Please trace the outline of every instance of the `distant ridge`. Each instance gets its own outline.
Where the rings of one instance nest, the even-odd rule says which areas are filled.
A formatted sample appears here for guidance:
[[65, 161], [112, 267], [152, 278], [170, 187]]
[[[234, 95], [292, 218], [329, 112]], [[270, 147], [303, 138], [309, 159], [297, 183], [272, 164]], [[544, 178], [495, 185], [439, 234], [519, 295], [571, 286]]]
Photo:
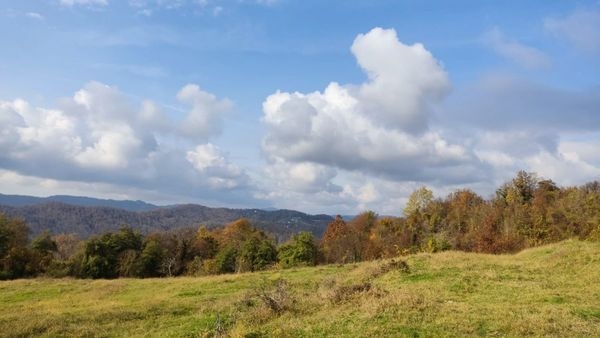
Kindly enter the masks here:
[[53, 196], [45, 198], [16, 195], [0, 195], [0, 211], [11, 217], [23, 218], [28, 224], [33, 236], [47, 229], [55, 234], [64, 233], [75, 233], [82, 238], [116, 229], [126, 224], [145, 233], [174, 229], [184, 227], [196, 227], [204, 225], [210, 228], [221, 226], [240, 218], [246, 218], [254, 225], [274, 235], [278, 241], [283, 241], [299, 231], [309, 231], [320, 238], [328, 224], [334, 218], [328, 215], [311, 215], [292, 210], [233, 209], [227, 208], [212, 208], [200, 205], [190, 204], [159, 207], [142, 201], [120, 201], [71, 196]]
[[106, 207], [126, 210], [131, 211], [147, 211], [159, 208], [158, 206], [138, 200], [137, 201], [129, 200], [124, 200], [102, 199], [86, 197], [65, 195], [55, 195], [47, 197], [39, 197], [20, 195], [10, 195], [0, 194], [0, 205], [12, 206], [17, 207], [35, 205], [51, 202], [58, 202], [78, 206], [101, 207]]

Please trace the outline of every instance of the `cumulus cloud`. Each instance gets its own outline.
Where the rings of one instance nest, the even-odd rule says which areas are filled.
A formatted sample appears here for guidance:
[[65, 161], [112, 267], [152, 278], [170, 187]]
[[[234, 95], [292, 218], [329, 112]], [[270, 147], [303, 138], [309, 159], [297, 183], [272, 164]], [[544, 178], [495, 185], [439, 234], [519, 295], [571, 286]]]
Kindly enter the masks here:
[[291, 191], [309, 194], [324, 191], [331, 193], [336, 193], [342, 191], [342, 187], [331, 182], [332, 179], [337, 176], [337, 171], [333, 168], [323, 165], [308, 162], [294, 163], [290, 163], [276, 157], [270, 164], [265, 167], [265, 177], [269, 178], [268, 184], [273, 184], [272, 189], [283, 191]]
[[194, 149], [187, 152], [186, 158], [193, 166], [197, 171], [208, 176], [210, 185], [216, 188], [234, 188], [246, 182], [243, 182], [247, 177], [239, 167], [229, 162], [224, 156], [219, 148], [210, 143], [207, 144], [199, 145]]
[[486, 44], [496, 52], [502, 56], [518, 64], [523, 67], [531, 69], [536, 69], [548, 67], [550, 64], [550, 60], [544, 53], [537, 49], [523, 44], [505, 37], [503, 33], [497, 27], [485, 33], [483, 39], [485, 44]]
[[202, 141], [206, 141], [209, 137], [220, 134], [222, 126], [221, 123], [223, 114], [231, 110], [233, 105], [231, 101], [227, 99], [220, 100], [214, 95], [200, 89], [199, 85], [188, 84], [179, 91], [176, 98], [181, 102], [190, 104], [192, 108], [183, 122], [181, 126], [182, 132], [188, 137]]
[[[583, 135], [596, 132], [600, 127], [600, 93], [597, 88], [566, 89], [529, 81], [514, 75], [499, 73], [489, 73], [471, 85], [462, 86], [446, 101], [446, 96], [451, 87], [448, 77], [438, 61], [421, 44], [407, 45], [399, 41], [395, 31], [377, 28], [356, 38], [351, 49], [359, 65], [367, 75], [367, 81], [357, 85], [332, 82], [323, 90], [305, 93], [277, 91], [263, 101], [263, 122], [266, 128], [262, 149], [268, 161], [266, 172], [268, 189], [260, 193], [258, 197], [315, 210], [334, 208], [338, 210], [357, 210], [374, 209], [384, 213], [398, 214], [411, 191], [424, 184], [432, 188], [439, 197], [466, 186], [486, 196], [498, 185], [510, 179], [516, 171], [524, 169], [534, 171], [561, 184], [580, 184], [599, 177], [600, 163], [596, 148], [587, 138], [583, 142], [568, 141], [568, 135]], [[504, 37], [498, 29], [488, 35], [488, 43], [499, 53], [525, 67], [533, 68], [549, 65], [548, 58], [542, 52]]]
[[540, 176], [548, 178], [565, 185], [574, 185], [596, 180], [600, 177], [600, 168], [582, 160], [577, 152], [559, 152], [555, 153], [545, 152], [541, 152], [524, 160], [529, 168]]
[[[33, 106], [23, 100], [0, 101], [0, 122], [3, 126], [0, 132], [0, 167], [23, 177], [36, 177], [42, 180], [69, 181], [73, 182], [123, 185], [124, 189], [157, 190], [199, 198], [202, 192], [212, 191], [212, 196], [218, 196], [218, 192], [247, 187], [248, 177], [244, 170], [231, 163], [216, 145], [202, 142], [217, 134], [221, 124], [220, 112], [232, 104], [226, 100], [221, 100], [191, 84], [183, 87], [178, 96], [183, 102], [191, 104], [189, 112], [180, 120], [168, 117], [159, 106], [150, 101], [143, 101], [138, 108], [118, 89], [98, 82], [90, 82], [72, 96], [61, 100], [58, 108], [51, 109]], [[182, 127], [189, 124], [189, 130]]]
[[[600, 168], [600, 152], [597, 150], [600, 149], [600, 136], [596, 134], [597, 135], [586, 135], [585, 139], [581, 140], [565, 140], [560, 143], [558, 147], [559, 152], [565, 154], [570, 154], [571, 157], [576, 156], [580, 160], [590, 163]], [[579, 137], [581, 138], [581, 134]]]
[[545, 29], [558, 37], [563, 38], [570, 42], [579, 49], [590, 52], [600, 52], [600, 11], [596, 10], [577, 9], [568, 15], [562, 18], [547, 18], [544, 23]]
[[355, 95], [363, 114], [378, 124], [409, 132], [420, 131], [426, 129], [431, 105], [444, 97], [448, 91], [450, 86], [446, 73], [436, 59], [419, 43], [411, 45], [406, 45], [399, 41], [395, 30], [376, 28], [365, 34], [361, 34], [356, 37], [351, 49], [361, 67], [368, 75], [369, 81], [361, 85]]
[[359, 170], [400, 180], [429, 180], [433, 175], [452, 176], [458, 173], [447, 168], [468, 164], [473, 157], [468, 150], [459, 145], [450, 143], [438, 132], [427, 130], [432, 106], [444, 97], [450, 86], [445, 72], [432, 55], [420, 44], [406, 45], [399, 41], [395, 31], [377, 28], [356, 38], [351, 49], [361, 67], [368, 74], [368, 81], [358, 86], [330, 83], [323, 92], [303, 93], [275, 92], [263, 102], [263, 120], [267, 128], [267, 134], [263, 141], [263, 149], [268, 156], [296, 164], [306, 162], [347, 170]]

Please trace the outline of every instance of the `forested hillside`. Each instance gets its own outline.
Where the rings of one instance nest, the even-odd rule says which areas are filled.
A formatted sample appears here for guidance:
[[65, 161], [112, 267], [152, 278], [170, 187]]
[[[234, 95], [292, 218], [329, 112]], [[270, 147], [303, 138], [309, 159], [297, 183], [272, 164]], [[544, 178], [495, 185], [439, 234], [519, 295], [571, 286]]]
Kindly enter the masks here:
[[[24, 221], [0, 214], [0, 278], [8, 279], [41, 275], [93, 278], [150, 277], [181, 275], [202, 275], [251, 271], [273, 268], [330, 263], [345, 263], [395, 257], [412, 253], [454, 250], [489, 253], [507, 253], [572, 238], [600, 241], [600, 183], [593, 182], [577, 187], [561, 188], [551, 181], [539, 178], [534, 174], [521, 171], [510, 181], [499, 187], [494, 197], [487, 200], [468, 190], [458, 190], [443, 198], [435, 198], [431, 190], [423, 186], [412, 193], [401, 217], [380, 217], [372, 211], [366, 211], [347, 222], [340, 216], [330, 221], [321, 239], [297, 226], [303, 217], [315, 221], [328, 221], [329, 216], [309, 216], [293, 211], [278, 211], [215, 209], [192, 205], [137, 213], [114, 209], [102, 209], [57, 205], [43, 205], [31, 207], [47, 211], [28, 215], [34, 222], [60, 209], [59, 216], [47, 217], [55, 222], [60, 216], [70, 220], [84, 220], [89, 232], [98, 234], [88, 239], [81, 239], [67, 231], [40, 233], [31, 239], [29, 225]], [[224, 226], [206, 226], [199, 220], [210, 219], [225, 222], [228, 217], [242, 217]], [[115, 219], [124, 220], [131, 225], [110, 231], [105, 230], [119, 225], [108, 222]], [[292, 238], [281, 245], [282, 234]], [[178, 223], [189, 227], [176, 228]]]
[[138, 200], [124, 200], [102, 199], [78, 196], [62, 195], [56, 195], [45, 197], [38, 197], [22, 195], [8, 195], [0, 193], [0, 205], [11, 206], [25, 206], [42, 204], [52, 202], [56, 202], [79, 206], [105, 207], [128, 210], [129, 211], [147, 211], [156, 209], [161, 207]]
[[199, 205], [182, 205], [159, 208], [150, 211], [136, 212], [113, 208], [103, 207], [87, 207], [55, 202], [16, 207], [14, 206], [0, 205], [0, 211], [11, 217], [24, 219], [28, 225], [33, 236], [47, 230], [55, 234], [65, 233], [70, 234], [76, 234], [81, 238], [86, 238], [92, 235], [119, 229], [122, 225], [127, 225], [144, 233], [149, 233], [153, 231], [162, 231], [184, 227], [196, 227], [203, 225], [212, 228], [224, 225], [240, 218], [246, 218], [256, 226], [275, 236], [280, 242], [300, 231], [308, 231], [317, 236], [321, 236], [326, 226], [333, 218], [327, 215], [312, 215], [290, 210], [282, 210], [268, 211], [257, 209], [243, 209], [211, 208]]

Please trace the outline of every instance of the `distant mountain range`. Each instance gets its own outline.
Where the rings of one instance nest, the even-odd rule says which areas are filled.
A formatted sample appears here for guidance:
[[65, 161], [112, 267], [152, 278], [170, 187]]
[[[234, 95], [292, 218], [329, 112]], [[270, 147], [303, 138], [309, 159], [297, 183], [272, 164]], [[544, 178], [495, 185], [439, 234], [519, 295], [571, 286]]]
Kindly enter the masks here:
[[47, 229], [55, 234], [64, 233], [76, 233], [82, 238], [116, 229], [126, 224], [145, 233], [184, 227], [197, 227], [202, 224], [210, 228], [221, 226], [240, 218], [246, 218], [254, 225], [276, 236], [280, 242], [300, 231], [309, 231], [319, 238], [333, 217], [328, 215], [311, 215], [291, 210], [274, 210], [213, 208], [192, 204], [168, 206], [158, 206], [141, 201], [121, 201], [72, 196], [52, 196], [44, 198], [28, 196], [0, 194], [0, 211], [11, 217], [23, 218], [29, 226], [33, 236]]
[[58, 202], [73, 205], [82, 206], [105, 207], [120, 209], [131, 211], [147, 211], [161, 208], [158, 206], [141, 201], [102, 199], [76, 196], [62, 195], [57, 195], [46, 197], [39, 197], [19, 195], [8, 195], [0, 194], [0, 205], [13, 206], [17, 207], [34, 205], [47, 203], [50, 202]]

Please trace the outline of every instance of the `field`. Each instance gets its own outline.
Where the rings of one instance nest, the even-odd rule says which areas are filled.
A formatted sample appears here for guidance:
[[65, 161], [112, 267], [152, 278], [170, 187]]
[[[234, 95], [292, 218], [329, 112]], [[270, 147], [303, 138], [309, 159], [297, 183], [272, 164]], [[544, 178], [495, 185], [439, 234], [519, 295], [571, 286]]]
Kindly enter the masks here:
[[49, 279], [20, 280], [0, 282], [0, 336], [168, 336], [299, 337], [458, 336], [517, 336], [600, 337], [600, 243], [569, 241], [528, 250], [517, 254], [499, 256], [454, 252], [415, 255], [388, 260], [342, 265], [334, 265], [208, 277], [188, 278], [95, 280]]

